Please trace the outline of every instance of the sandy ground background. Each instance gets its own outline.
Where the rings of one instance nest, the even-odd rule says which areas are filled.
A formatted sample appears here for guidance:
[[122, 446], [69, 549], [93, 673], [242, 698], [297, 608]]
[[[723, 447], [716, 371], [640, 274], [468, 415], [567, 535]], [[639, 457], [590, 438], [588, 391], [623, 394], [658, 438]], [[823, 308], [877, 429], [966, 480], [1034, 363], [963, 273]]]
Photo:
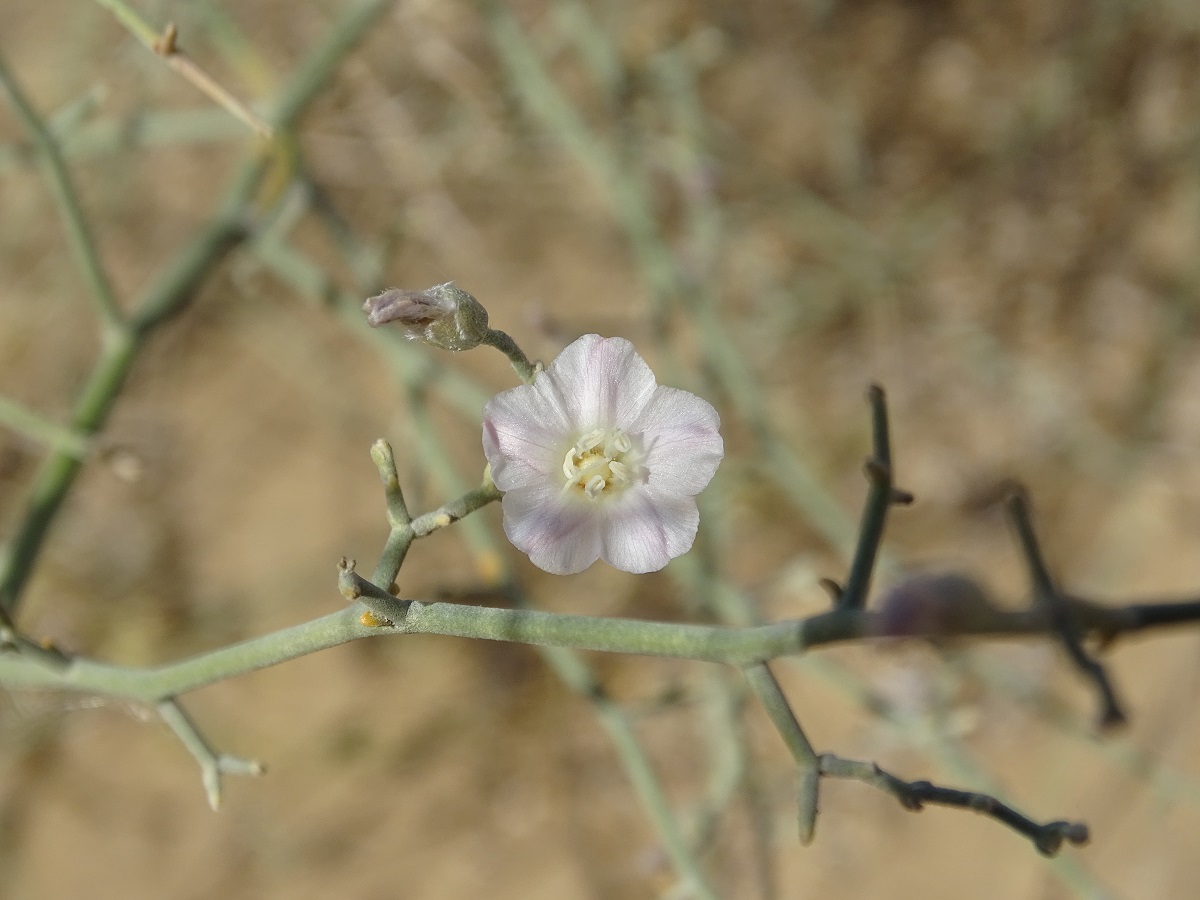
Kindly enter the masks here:
[[[1072, 591], [1113, 601], [1200, 593], [1200, 356], [1196, 355], [1200, 204], [1200, 14], [1190, 2], [826, 2], [519, 4], [511, 12], [570, 115], [530, 98], [482, 5], [397, 2], [302, 119], [295, 158], [381, 262], [386, 282], [416, 289], [453, 278], [533, 355], [546, 359], [587, 331], [629, 336], [668, 382], [703, 392], [722, 410], [728, 450], [703, 527], [709, 563], [770, 621], [823, 609], [817, 578], [844, 573], [843, 524], [858, 515], [868, 431], [863, 388], [876, 379], [890, 391], [900, 481], [919, 501], [891, 519], [888, 580], [904, 567], [955, 566], [977, 573], [1004, 603], [1021, 603], [1025, 579], [993, 494], [1006, 476], [1029, 484], [1052, 565]], [[264, 779], [229, 781], [220, 814], [206, 809], [193, 762], [160, 724], [116, 702], [11, 692], [0, 706], [0, 896], [16, 898], [635, 898], [669, 896], [675, 877], [595, 715], [526, 648], [422, 637], [360, 642], [211, 687], [185, 701], [217, 746], [267, 762]], [[1133, 718], [1123, 734], [1096, 739], [1093, 698], [1049, 642], [949, 648], [853, 646], [780, 666], [780, 676], [818, 748], [874, 760], [905, 777], [995, 788], [1033, 817], [1085, 819], [1095, 839], [1050, 864], [1011, 832], [970, 813], [933, 809], [915, 815], [859, 784], [828, 784], [814, 846], [795, 842], [792, 766], [760, 711], [748, 705], [733, 740], [715, 708], [722, 681], [704, 664], [593, 657], [606, 689], [629, 712], [686, 827], [703, 803], [715, 757], [741, 746], [748, 767], [701, 859], [719, 893], [729, 897], [1185, 897], [1200, 891], [1198, 637], [1185, 630], [1119, 644], [1107, 658]], [[22, 610], [22, 626], [73, 651], [129, 665], [166, 661], [337, 609], [334, 566], [342, 554], [373, 562], [387, 530], [369, 443], [382, 435], [396, 444], [411, 508], [428, 510], [456, 491], [416, 448], [423, 415], [464, 485], [481, 471], [478, 420], [398, 379], [386, 353], [247, 249], [220, 266], [188, 309], [151, 338], [46, 545]], [[250, 141], [247, 133], [131, 39], [97, 3], [0, 0], [0, 50], [37, 105], [77, 141], [70, 162], [120, 296], [134, 298], [205, 219]], [[0, 103], [0, 388], [7, 397], [62, 423], [98, 351], [94, 312], [16, 118]], [[566, 580], [541, 574], [504, 542], [495, 508], [415, 546], [400, 578], [405, 595], [500, 603], [487, 586], [503, 559], [544, 609], [671, 619], [708, 618], [674, 570], [637, 578], [600, 567]], [[148, 17], [178, 22], [184, 46], [238, 96], [269, 99], [343, 8], [339, 3], [152, 3]], [[755, 407], [833, 503], [834, 517], [806, 513], [780, 484], [751, 423]], [[45, 447], [0, 429], [0, 523], [13, 532]], [[355, 272], [310, 207], [301, 209], [288, 240], [351, 294]], [[498, 353], [435, 356], [491, 393], [514, 383]], [[638, 190], [625, 196], [598, 175], [597, 153]], [[746, 379], [729, 388], [722, 358]], [[707, 332], [695, 302], [716, 313]]]

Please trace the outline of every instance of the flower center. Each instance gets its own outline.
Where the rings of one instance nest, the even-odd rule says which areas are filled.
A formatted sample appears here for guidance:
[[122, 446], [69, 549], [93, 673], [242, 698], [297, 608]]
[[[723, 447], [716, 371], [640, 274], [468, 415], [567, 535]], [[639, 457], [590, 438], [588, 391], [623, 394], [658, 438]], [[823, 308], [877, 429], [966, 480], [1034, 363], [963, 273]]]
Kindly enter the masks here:
[[611, 496], [635, 480], [641, 474], [640, 455], [634, 450], [632, 441], [624, 431], [618, 428], [608, 429], [595, 429], [582, 435], [566, 453], [563, 464], [563, 472], [566, 478], [563, 493], [574, 490], [580, 492], [592, 501], [604, 495]]

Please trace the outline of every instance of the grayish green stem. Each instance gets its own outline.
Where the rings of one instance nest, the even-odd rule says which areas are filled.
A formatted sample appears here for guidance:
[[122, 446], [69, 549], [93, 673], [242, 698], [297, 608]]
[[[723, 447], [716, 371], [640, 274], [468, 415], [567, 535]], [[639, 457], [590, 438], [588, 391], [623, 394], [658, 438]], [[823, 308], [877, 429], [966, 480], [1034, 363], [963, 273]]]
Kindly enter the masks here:
[[411, 518], [400, 483], [393, 449], [387, 441], [379, 439], [371, 447], [371, 457], [377, 468], [384, 485], [388, 520], [392, 529], [403, 528], [411, 523]]
[[163, 721], [175, 734], [200, 766], [203, 785], [210, 807], [214, 812], [219, 809], [221, 797], [221, 774], [260, 775], [265, 770], [259, 762], [214, 752], [180, 704], [173, 698], [156, 703], [156, 710]]
[[370, 580], [376, 585], [386, 590], [395, 580], [412, 541], [458, 521], [484, 506], [500, 499], [501, 494], [491, 481], [490, 477], [486, 477], [482, 485], [464, 495], [410, 521], [399, 520], [392, 527], [379, 563]]
[[507, 356], [515, 372], [526, 383], [532, 383], [537, 372], [537, 368], [516, 343], [507, 333], [494, 329], [489, 329], [483, 342], [499, 350]]
[[[327, 616], [174, 663], [146, 668], [111, 665], [77, 657], [55, 664], [21, 653], [0, 653], [0, 683], [7, 687], [61, 688], [155, 702], [359, 638], [391, 634], [432, 634], [639, 655], [670, 657], [750, 667], [778, 657], [800, 653], [817, 646], [871, 637], [879, 630], [875, 613], [850, 610], [827, 612], [805, 619], [744, 628], [685, 624], [560, 614], [522, 609], [505, 609], [413, 600], [406, 617], [393, 628], [371, 627], [358, 621], [364, 607], [356, 605]], [[994, 610], [967, 623], [959, 634], [996, 637], [1045, 635], [1052, 623], [1036, 610]], [[1141, 630], [1140, 606], [1112, 608], [1072, 601], [1073, 618], [1082, 631], [1112, 634]]]
[[800, 769], [800, 781], [798, 793], [798, 828], [802, 845], [810, 844], [814, 836], [819, 796], [820, 768], [819, 759], [793, 712], [774, 675], [765, 662], [745, 667], [746, 678], [780, 734]]

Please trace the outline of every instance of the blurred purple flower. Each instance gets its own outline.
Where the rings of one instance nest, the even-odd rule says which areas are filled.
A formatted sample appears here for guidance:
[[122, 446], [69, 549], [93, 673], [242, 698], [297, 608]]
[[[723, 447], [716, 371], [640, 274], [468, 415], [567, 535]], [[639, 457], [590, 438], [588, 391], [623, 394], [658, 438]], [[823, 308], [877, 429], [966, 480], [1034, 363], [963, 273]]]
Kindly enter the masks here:
[[710, 403], [686, 391], [657, 385], [653, 372], [626, 339], [592, 335], [573, 341], [531, 384], [513, 388], [490, 399], [483, 412], [483, 443], [495, 485], [503, 492], [504, 529], [509, 539], [539, 567], [554, 574], [580, 573], [600, 557], [618, 569], [638, 573], [656, 571], [692, 547], [700, 518], [694, 497], [710, 482], [724, 454], [718, 415]]

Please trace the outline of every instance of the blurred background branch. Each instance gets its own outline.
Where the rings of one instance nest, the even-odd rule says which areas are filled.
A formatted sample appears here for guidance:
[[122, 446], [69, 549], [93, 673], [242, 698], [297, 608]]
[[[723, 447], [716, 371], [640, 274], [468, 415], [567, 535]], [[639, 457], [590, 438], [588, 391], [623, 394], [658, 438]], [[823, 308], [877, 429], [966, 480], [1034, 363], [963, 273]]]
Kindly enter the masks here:
[[[1175, 2], [1107, 9], [1018, 3], [999, 10], [902, 4], [776, 4], [719, 12], [671, 2], [601, 7], [564, 1], [527, 6], [171, 3], [143, 7], [146, 22], [175, 22], [192, 61], [269, 123], [297, 116], [265, 149], [247, 154], [245, 123], [204, 105], [96, 3], [16, 1], [5, 15], [4, 55], [65, 163], [119, 310], [182, 290], [196, 302], [157, 304], [140, 319], [135, 362], [98, 343], [77, 269], [63, 264], [60, 219], [32, 164], [45, 162], [17, 117], [0, 119], [0, 190], [3, 194], [0, 485], [8, 589], [23, 631], [85, 656], [150, 667], [327, 613], [329, 567], [342, 551], [366, 559], [388, 539], [371, 479], [352, 475], [367, 445], [386, 434], [411, 508], [438, 509], [479, 476], [478, 414], [486, 397], [513, 381], [502, 359], [433, 356], [363, 327], [356, 306], [380, 288], [456, 281], [486, 302], [495, 323], [544, 360], [584, 331], [630, 336], [665, 382], [701, 392], [722, 407], [729, 457], [706, 495], [698, 547], [659, 576], [634, 580], [597, 569], [562, 585], [510, 562], [490, 508], [430, 537], [403, 566], [403, 595], [506, 605], [514, 582], [539, 610], [745, 626], [822, 615], [830, 607], [817, 579], [851, 564], [866, 434], [857, 399], [870, 380], [890, 387], [903, 482], [921, 502], [893, 522], [874, 583], [883, 597], [922, 568], [968, 572], [1010, 616], [1027, 585], [992, 511], [1007, 476], [1029, 483], [1058, 585], [1082, 597], [1185, 596], [1196, 584], [1196, 234], [1195, 16]], [[214, 741], [269, 753], [273, 776], [227, 795], [223, 817], [201, 815], [174, 748], [103, 712], [63, 716], [63, 702], [18, 691], [1, 714], [0, 863], [13, 896], [94, 894], [100, 872], [120, 895], [326, 896], [332, 891], [390, 895], [401, 882], [419, 896], [680, 896], [700, 889], [689, 865], [717, 895], [1188, 896], [1199, 882], [1186, 840], [1200, 811], [1191, 771], [1200, 724], [1187, 714], [1197, 672], [1193, 636], [1128, 643], [1104, 662], [1132, 715], [1127, 731], [1101, 742], [1091, 730], [1089, 696], [1050, 644], [824, 651], [772, 666], [818, 745], [991, 795], [1014, 807], [1067, 812], [1092, 824], [1094, 847], [1047, 862], [962, 813], [908, 817], [891, 799], [831, 782], [814, 850], [795, 849], [794, 770], [765, 720], [745, 712], [740, 672], [639, 659], [592, 658], [581, 688], [638, 739], [624, 767], [658, 773], [638, 804], [590, 711], [522, 649], [448, 641], [363, 641], [187, 698]], [[89, 423], [78, 402], [121, 383], [121, 399]], [[1141, 622], [1177, 620], [1190, 611], [1151, 604], [1137, 610]], [[305, 727], [275, 698], [303, 696]], [[25, 514], [53, 511], [32, 541]], [[38, 563], [14, 579], [14, 555]]]

